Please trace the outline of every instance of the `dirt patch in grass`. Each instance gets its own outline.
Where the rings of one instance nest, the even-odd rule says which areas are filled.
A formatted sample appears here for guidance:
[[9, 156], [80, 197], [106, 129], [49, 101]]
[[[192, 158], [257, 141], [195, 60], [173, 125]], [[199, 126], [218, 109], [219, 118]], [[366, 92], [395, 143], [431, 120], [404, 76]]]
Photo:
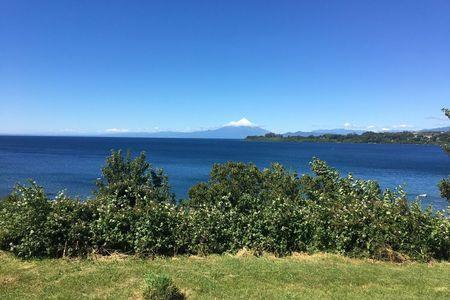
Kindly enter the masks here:
[[130, 258], [131, 256], [125, 254], [114, 252], [113, 254], [107, 255], [93, 254], [89, 256], [90, 259], [100, 261], [122, 261]]
[[256, 256], [254, 251], [250, 250], [246, 248], [244, 248], [240, 250], [234, 255], [237, 257], [252, 257]]
[[0, 286], [7, 285], [11, 285], [17, 282], [18, 281], [18, 277], [12, 276], [3, 276], [1, 277], [0, 278]]

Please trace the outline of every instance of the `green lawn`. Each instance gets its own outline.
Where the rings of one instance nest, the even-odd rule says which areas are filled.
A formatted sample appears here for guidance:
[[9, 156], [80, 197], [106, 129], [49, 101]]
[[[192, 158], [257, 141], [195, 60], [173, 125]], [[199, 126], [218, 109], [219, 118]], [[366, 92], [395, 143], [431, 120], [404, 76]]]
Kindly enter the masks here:
[[74, 260], [64, 259], [52, 259], [24, 261], [0, 251], [0, 299], [39, 299], [46, 298], [69, 299], [92, 298], [111, 299], [140, 298], [145, 287], [144, 277], [147, 272], [166, 273], [171, 276], [178, 287], [191, 299], [313, 299], [322, 298], [353, 299], [370, 298], [387, 299], [436, 298], [450, 299], [450, 263], [409, 263], [399, 264], [350, 259], [330, 254], [304, 255], [295, 255], [287, 258], [236, 256], [183, 257], [149, 260], [130, 258], [105, 258]]

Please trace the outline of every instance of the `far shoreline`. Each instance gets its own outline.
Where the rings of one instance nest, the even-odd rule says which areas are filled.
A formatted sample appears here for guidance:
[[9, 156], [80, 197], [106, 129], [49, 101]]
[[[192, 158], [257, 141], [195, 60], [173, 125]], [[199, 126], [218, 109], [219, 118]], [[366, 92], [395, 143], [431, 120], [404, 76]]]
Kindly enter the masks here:
[[138, 139], [147, 140], [179, 140], [204, 141], [208, 140], [217, 141], [237, 141], [257, 143], [258, 142], [298, 144], [304, 143], [305, 144], [341, 144], [356, 145], [360, 144], [369, 145], [411, 145], [434, 146], [440, 147], [440, 144], [430, 143], [398, 142], [366, 142], [346, 141], [318, 140], [310, 141], [312, 140], [294, 140], [289, 138], [277, 139], [268, 138], [254, 139], [248, 137], [246, 138], [207, 138], [209, 137], [201, 138], [179, 137], [151, 137], [129, 136], [111, 136], [101, 135], [97, 136], [93, 135], [44, 135], [22, 134], [0, 134], [0, 138], [56, 138], [69, 139], [73, 138], [75, 139], [79, 138], [94, 139], [133, 139], [140, 140]]

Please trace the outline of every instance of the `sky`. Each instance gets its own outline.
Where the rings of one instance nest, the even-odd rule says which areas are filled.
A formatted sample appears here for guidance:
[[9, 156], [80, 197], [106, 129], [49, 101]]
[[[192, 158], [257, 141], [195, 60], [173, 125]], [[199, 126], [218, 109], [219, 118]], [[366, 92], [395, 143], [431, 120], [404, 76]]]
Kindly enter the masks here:
[[228, 0], [224, 1], [102, 1], [66, 0], [44, 1], [0, 0], [0, 133], [19, 134], [52, 133], [96, 133], [110, 131], [149, 131], [172, 130], [187, 131], [217, 127], [246, 119], [243, 123], [257, 125], [276, 132], [338, 128], [381, 130], [434, 128], [450, 125], [439, 109], [450, 104], [450, 0], [381, 1], [299, 1]]

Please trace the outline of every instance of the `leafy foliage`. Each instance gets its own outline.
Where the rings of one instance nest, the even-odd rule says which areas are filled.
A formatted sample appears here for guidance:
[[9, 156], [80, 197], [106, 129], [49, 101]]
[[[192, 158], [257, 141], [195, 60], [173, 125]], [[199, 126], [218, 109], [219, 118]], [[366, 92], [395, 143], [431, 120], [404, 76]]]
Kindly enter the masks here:
[[351, 175], [341, 178], [337, 171], [329, 167], [322, 161], [316, 159], [310, 164], [314, 175], [304, 175], [299, 178], [294, 174], [287, 172], [279, 165], [260, 171], [253, 165], [231, 163], [213, 168], [210, 181], [193, 187], [190, 192], [191, 205], [190, 216], [201, 216], [202, 223], [195, 221], [190, 222], [192, 227], [189, 231], [194, 239], [189, 244], [200, 247], [202, 252], [235, 251], [245, 247], [253, 249], [257, 252], [268, 251], [281, 255], [296, 251], [332, 251], [350, 255], [383, 258], [394, 253], [403, 253], [415, 259], [427, 259], [431, 257], [449, 259], [449, 220], [443, 214], [434, 213], [430, 210], [423, 212], [418, 204], [408, 205], [404, 192], [382, 191], [377, 183], [372, 181], [355, 180]]
[[169, 203], [151, 203], [148, 205], [140, 209], [137, 213], [138, 217], [135, 224], [135, 229], [133, 249], [135, 253], [146, 256], [163, 255], [173, 255], [184, 251], [184, 245], [180, 237], [181, 227], [183, 219], [183, 212], [176, 206]]
[[93, 243], [95, 250], [103, 254], [108, 254], [116, 251], [120, 251], [126, 253], [132, 253], [134, 241], [134, 236], [135, 230], [134, 226], [138, 218], [135, 207], [131, 206], [129, 200], [123, 197], [119, 198], [114, 198], [113, 196], [98, 198], [95, 205], [95, 217], [91, 222], [91, 228]]
[[92, 247], [91, 223], [94, 216], [94, 207], [90, 201], [84, 202], [74, 199], [69, 198], [63, 194], [59, 194], [53, 201], [50, 201], [51, 209], [47, 217], [45, 225], [45, 231], [50, 243], [47, 249], [47, 254], [52, 257], [71, 256], [82, 256], [88, 254]]
[[121, 251], [127, 253], [154, 254], [167, 254], [176, 252], [176, 246], [173, 240], [175, 235], [170, 232], [176, 222], [174, 196], [170, 189], [166, 175], [160, 170], [154, 170], [147, 161], [144, 152], [132, 160], [129, 151], [124, 158], [121, 150], [113, 151], [106, 161], [106, 165], [102, 170], [102, 178], [97, 181], [97, 187], [95, 205], [95, 218], [91, 223], [91, 228], [95, 249], [102, 253], [109, 253], [115, 251]]
[[190, 191], [190, 215], [192, 227], [190, 231], [192, 239], [190, 244], [201, 248], [201, 252], [211, 252], [236, 251], [244, 247], [251, 248], [258, 252], [267, 251], [283, 254], [291, 248], [292, 236], [290, 223], [294, 222], [295, 212], [294, 207], [300, 203], [300, 185], [296, 174], [289, 173], [280, 164], [274, 164], [271, 168], [260, 171], [254, 164], [247, 164], [230, 162], [223, 165], [214, 165], [208, 182], [196, 185]]
[[335, 252], [352, 256], [399, 260], [408, 258], [420, 260], [441, 259], [448, 260], [450, 256], [450, 220], [447, 214], [429, 209], [423, 210], [418, 203], [409, 204], [403, 191], [382, 191], [376, 182], [355, 179], [351, 174], [345, 177], [319, 159], [314, 159], [311, 164], [312, 174], [299, 175], [290, 172], [277, 163], [262, 171], [252, 164], [230, 162], [213, 166], [209, 180], [193, 186], [186, 201], [175, 205], [165, 176], [154, 177], [142, 156], [135, 160], [120, 158], [120, 151], [112, 153], [103, 172], [103, 178], [95, 198], [82, 201], [60, 194], [54, 199], [47, 199], [43, 189], [32, 182], [30, 186], [18, 186], [10, 197], [0, 203], [0, 247], [23, 257], [49, 256], [53, 257], [85, 255], [92, 251], [103, 253], [119, 252], [147, 256], [187, 253], [206, 255], [212, 253], [236, 252], [246, 247], [256, 254], [270, 252], [280, 256], [296, 251], [314, 252], [318, 251]]
[[446, 198], [449, 202], [450, 200], [450, 176], [448, 176], [448, 177], [441, 180], [439, 184], [439, 188], [441, 193], [441, 197]]
[[[440, 190], [441, 194], [441, 197], [446, 198], [449, 202], [450, 200], [450, 176], [449, 174], [448, 178], [445, 178], [440, 181], [438, 186]], [[448, 142], [443, 144], [443, 148], [446, 152], [446, 153], [450, 155], [450, 142]], [[450, 119], [450, 109], [444, 108], [442, 110], [446, 116]]]
[[[397, 192], [388, 191], [381, 191], [377, 183], [372, 181], [356, 180], [350, 175], [344, 178], [340, 178], [337, 172], [327, 166], [321, 161], [316, 159], [311, 163], [315, 176], [306, 175], [301, 179], [308, 198], [313, 201], [307, 203], [310, 210], [307, 214], [312, 230], [311, 246], [321, 251], [337, 251], [344, 254], [382, 258], [391, 251], [402, 253], [417, 259], [426, 259], [430, 257], [439, 257], [448, 259], [450, 248], [448, 241], [450, 220], [440, 213], [433, 214], [430, 208], [424, 213], [417, 202], [409, 206], [404, 193], [400, 188]], [[437, 240], [432, 241], [428, 240], [431, 235]]]
[[31, 181], [29, 187], [18, 185], [15, 189], [12, 195], [1, 203], [0, 220], [0, 244], [2, 249], [9, 250], [19, 256], [26, 258], [45, 255], [50, 244], [49, 238], [46, 234], [45, 225], [49, 213], [51, 209], [51, 205], [46, 196], [43, 188], [38, 186], [36, 183]]
[[101, 197], [105, 196], [110, 197], [126, 199], [131, 207], [136, 205], [137, 201], [143, 201], [170, 202], [174, 203], [174, 195], [170, 191], [167, 177], [161, 169], [153, 169], [150, 164], [146, 161], [146, 154], [143, 152], [133, 160], [129, 151], [124, 158], [121, 150], [116, 151], [112, 150], [110, 157], [107, 158], [106, 165], [102, 170], [102, 178], [97, 181], [97, 189], [96, 194]]
[[450, 109], [444, 108], [442, 110], [447, 117], [450, 118]]

